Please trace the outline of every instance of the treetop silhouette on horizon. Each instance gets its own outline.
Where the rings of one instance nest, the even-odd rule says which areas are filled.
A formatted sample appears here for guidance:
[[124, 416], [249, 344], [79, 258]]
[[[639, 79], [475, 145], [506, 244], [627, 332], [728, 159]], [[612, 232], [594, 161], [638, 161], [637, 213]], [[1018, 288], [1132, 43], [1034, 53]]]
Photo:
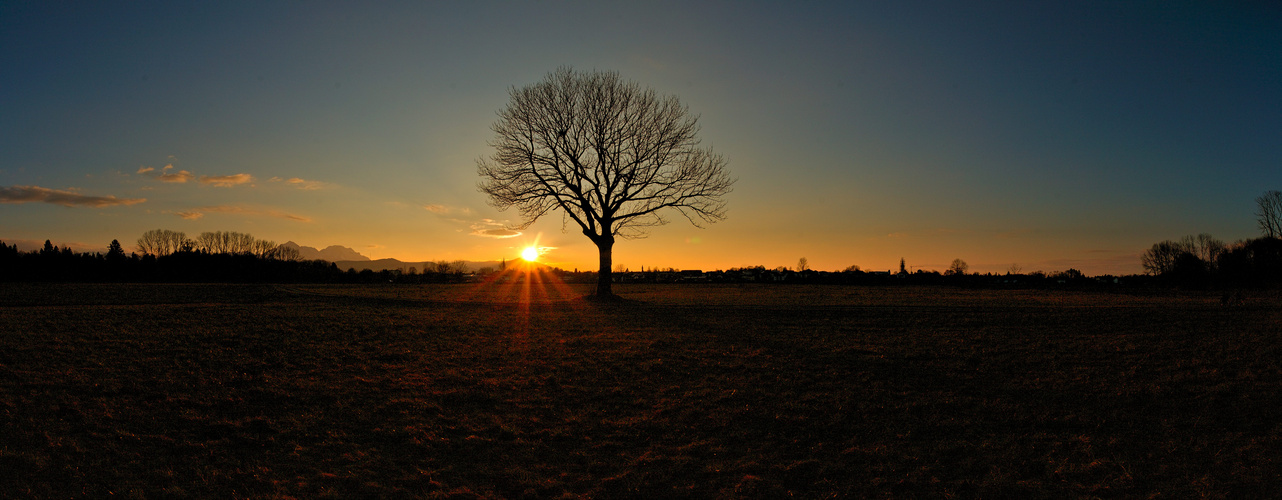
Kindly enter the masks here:
[[478, 159], [479, 189], [487, 195], [491, 204], [501, 211], [516, 206], [523, 220], [516, 228], [523, 230], [547, 213], [560, 209], [565, 219], [573, 220], [598, 248], [600, 257], [596, 297], [612, 297], [612, 250], [617, 238], [645, 237], [647, 228], [667, 223], [661, 211], [672, 208], [696, 226], [725, 219], [725, 198], [735, 181], [727, 175], [725, 157], [699, 147], [697, 118], [674, 96], [659, 96], [652, 90], [622, 79], [616, 71], [577, 72], [566, 66], [549, 73], [542, 82], [510, 90], [511, 100], [492, 127], [497, 137], [489, 144], [496, 150], [490, 157]]

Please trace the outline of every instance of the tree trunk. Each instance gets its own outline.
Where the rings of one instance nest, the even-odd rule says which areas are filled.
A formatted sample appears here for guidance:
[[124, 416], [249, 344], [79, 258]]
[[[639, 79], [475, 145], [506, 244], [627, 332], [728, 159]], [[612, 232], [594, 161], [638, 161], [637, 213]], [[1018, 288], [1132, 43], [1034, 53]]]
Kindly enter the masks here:
[[598, 282], [595, 297], [602, 298], [608, 298], [613, 297], [612, 288], [612, 249], [614, 242], [612, 237], [601, 238], [596, 241], [599, 251], [599, 261]]

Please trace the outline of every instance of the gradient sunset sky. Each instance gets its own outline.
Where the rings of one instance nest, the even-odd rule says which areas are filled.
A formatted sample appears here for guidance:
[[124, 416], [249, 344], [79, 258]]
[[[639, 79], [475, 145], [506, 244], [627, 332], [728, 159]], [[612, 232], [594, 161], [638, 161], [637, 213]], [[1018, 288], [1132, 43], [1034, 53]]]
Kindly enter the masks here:
[[543, 260], [566, 269], [594, 269], [596, 247], [558, 215], [546, 218], [516, 237], [500, 238], [516, 211], [497, 212], [477, 190], [476, 159], [490, 154], [491, 126], [513, 87], [534, 83], [559, 66], [619, 71], [624, 78], [680, 98], [700, 118], [702, 143], [725, 155], [737, 184], [728, 198], [728, 220], [698, 230], [675, 214], [646, 239], [621, 241], [613, 261], [635, 270], [643, 266], [709, 270], [745, 266], [794, 266], [802, 256], [818, 270], [896, 268], [901, 257], [913, 268], [945, 270], [955, 257], [981, 272], [1078, 269], [1090, 275], [1140, 273], [1139, 254], [1157, 241], [1206, 232], [1229, 242], [1259, 235], [1253, 216], [1255, 196], [1282, 187], [1282, 5], [1272, 2], [1014, 2], [699, 2], [524, 2], [411, 2], [375, 5], [315, 2], [17, 2], [0, 3], [0, 240], [25, 246], [51, 241], [85, 251], [103, 251], [113, 238], [128, 247], [146, 230], [233, 231], [310, 246], [344, 245], [371, 257], [409, 261], [514, 259], [535, 240], [549, 249]]

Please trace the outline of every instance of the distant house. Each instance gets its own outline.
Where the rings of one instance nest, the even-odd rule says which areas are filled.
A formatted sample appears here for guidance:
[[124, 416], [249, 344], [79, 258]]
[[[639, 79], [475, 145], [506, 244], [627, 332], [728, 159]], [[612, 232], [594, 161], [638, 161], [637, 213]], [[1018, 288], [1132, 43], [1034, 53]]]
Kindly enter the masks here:
[[702, 270], [681, 270], [679, 280], [689, 282], [696, 281], [707, 281], [707, 276]]

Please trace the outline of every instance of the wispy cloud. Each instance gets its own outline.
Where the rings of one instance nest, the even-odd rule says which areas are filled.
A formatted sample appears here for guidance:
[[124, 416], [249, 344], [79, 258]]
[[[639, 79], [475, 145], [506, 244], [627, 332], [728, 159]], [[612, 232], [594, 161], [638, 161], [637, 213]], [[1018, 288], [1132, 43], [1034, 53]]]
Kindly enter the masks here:
[[472, 213], [471, 209], [464, 207], [455, 207], [439, 204], [428, 204], [422, 206], [426, 210], [441, 215], [453, 215], [457, 214], [468, 215]]
[[126, 206], [146, 202], [144, 198], [132, 199], [124, 199], [113, 196], [89, 196], [72, 191], [56, 190], [34, 186], [11, 186], [9, 187], [0, 187], [0, 203], [15, 203], [42, 202], [70, 207], [83, 206], [100, 208], [114, 206]]
[[273, 177], [267, 180], [270, 182], [282, 182], [287, 185], [302, 190], [317, 190], [327, 188], [332, 186], [332, 184], [320, 181], [312, 180], [306, 180], [301, 178], [295, 177], [287, 179], [283, 179], [279, 177]]
[[483, 237], [504, 238], [518, 237], [524, 233], [511, 229], [506, 224], [490, 219], [484, 219], [471, 225], [472, 232], [470, 234]]
[[155, 177], [162, 182], [173, 183], [185, 183], [194, 178], [194, 174], [186, 170], [182, 170], [175, 173], [163, 173]]
[[195, 177], [191, 172], [184, 170], [180, 170], [176, 172], [171, 172], [174, 168], [172, 164], [167, 164], [159, 170], [152, 167], [142, 166], [137, 170], [136, 174], [141, 175], [146, 175], [162, 182], [171, 183], [185, 183], [191, 180]]
[[200, 176], [199, 183], [212, 185], [216, 187], [233, 187], [238, 185], [250, 183], [254, 180], [250, 174], [242, 173], [237, 174], [222, 176]]
[[311, 218], [274, 209], [258, 209], [246, 207], [230, 205], [220, 205], [216, 206], [199, 207], [184, 211], [169, 212], [184, 219], [191, 220], [199, 219], [207, 213], [220, 213], [244, 215], [273, 217], [303, 222], [312, 222]]
[[471, 218], [474, 212], [471, 208], [453, 206], [442, 204], [425, 204], [418, 206], [428, 211], [451, 223], [468, 225], [471, 235], [501, 239], [521, 236], [523, 232], [511, 228], [508, 222], [485, 218], [478, 221]]
[[326, 186], [326, 184], [320, 181], [310, 180], [306, 180], [297, 177], [286, 180], [286, 183], [303, 190], [315, 190], [320, 189]]

